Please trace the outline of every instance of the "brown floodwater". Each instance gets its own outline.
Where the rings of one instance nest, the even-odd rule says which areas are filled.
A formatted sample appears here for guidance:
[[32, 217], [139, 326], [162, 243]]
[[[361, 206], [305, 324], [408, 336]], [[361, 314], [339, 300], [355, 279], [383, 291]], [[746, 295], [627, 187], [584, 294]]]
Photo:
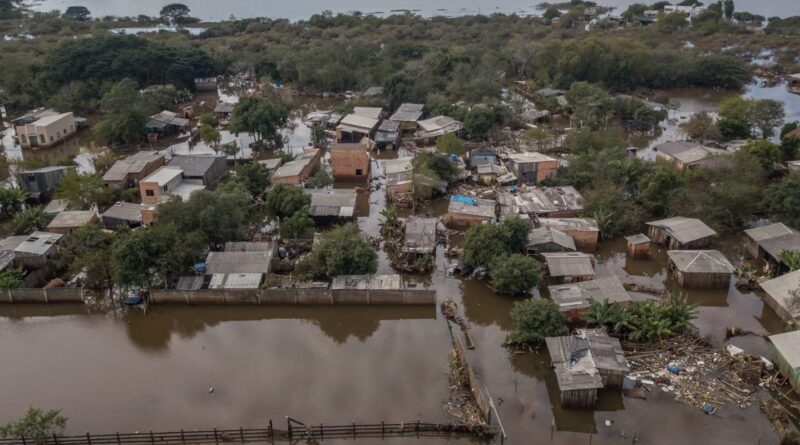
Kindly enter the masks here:
[[[146, 313], [68, 305], [38, 306], [0, 304], [0, 424], [20, 416], [30, 406], [59, 409], [69, 418], [67, 433], [250, 427], [264, 426], [270, 418], [279, 423], [288, 415], [306, 422], [332, 424], [388, 421], [453, 421], [447, 413], [450, 334], [438, 307], [230, 307], [154, 306]], [[635, 435], [640, 443], [775, 444], [779, 441], [767, 419], [754, 408], [722, 407], [714, 417], [673, 400], [673, 395], [653, 391], [648, 400], [625, 398], [618, 393], [604, 392], [596, 410], [565, 410], [560, 407], [556, 383], [546, 353], [512, 354], [501, 346], [511, 327], [509, 308], [518, 299], [495, 295], [484, 282], [448, 275], [444, 247], [438, 247], [435, 270], [427, 275], [405, 277], [414, 285], [437, 289], [437, 299], [454, 298], [468, 323], [477, 348], [467, 354], [481, 382], [491, 392], [509, 437], [507, 443], [598, 444], [631, 444]], [[680, 292], [701, 307], [694, 325], [717, 346], [725, 344], [725, 327], [733, 325], [759, 333], [781, 333], [783, 325], [756, 292], [741, 292], [734, 287], [718, 291], [684, 291], [666, 273], [666, 253], [657, 247], [648, 261], [627, 259], [624, 239], [602, 241], [598, 253], [597, 276], [617, 275], [625, 283]], [[359, 193], [359, 226], [370, 236], [379, 235], [380, 212], [386, 205], [380, 160], [409, 154], [402, 150], [377, 152], [372, 163], [375, 190]], [[736, 265], [745, 255], [741, 236], [721, 238], [716, 246]], [[769, 346], [761, 337], [742, 337], [729, 340], [749, 353], [770, 356]], [[385, 443], [475, 443], [473, 439], [390, 439]], [[447, 210], [447, 199], [436, 199], [416, 213], [441, 216]], [[386, 254], [380, 251], [378, 273], [394, 273]]]

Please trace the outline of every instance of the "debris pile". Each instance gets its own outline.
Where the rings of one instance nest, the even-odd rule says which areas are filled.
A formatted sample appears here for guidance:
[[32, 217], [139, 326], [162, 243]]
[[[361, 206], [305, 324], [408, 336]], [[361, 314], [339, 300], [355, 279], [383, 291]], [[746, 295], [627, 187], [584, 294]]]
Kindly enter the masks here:
[[441, 308], [443, 316], [449, 321], [454, 323], [460, 327], [464, 335], [467, 349], [475, 349], [474, 343], [469, 332], [469, 327], [463, 317], [459, 316], [457, 312], [457, 305], [453, 300], [448, 298], [441, 303]]
[[446, 409], [449, 414], [458, 419], [459, 422], [470, 426], [477, 431], [492, 431], [490, 426], [486, 424], [483, 414], [477, 404], [470, 388], [468, 364], [463, 363], [455, 347], [450, 352], [449, 356], [450, 368], [450, 394], [446, 403]]
[[763, 365], [761, 357], [752, 357], [742, 353], [730, 354], [722, 349], [713, 347], [700, 338], [686, 336], [664, 341], [660, 344], [642, 344], [622, 343], [631, 369], [630, 376], [643, 385], [647, 392], [657, 386], [664, 392], [675, 394], [675, 399], [682, 403], [702, 409], [708, 414], [713, 414], [718, 407], [728, 404], [733, 404], [742, 408], [750, 407], [756, 400], [754, 393], [764, 382], [762, 371]]

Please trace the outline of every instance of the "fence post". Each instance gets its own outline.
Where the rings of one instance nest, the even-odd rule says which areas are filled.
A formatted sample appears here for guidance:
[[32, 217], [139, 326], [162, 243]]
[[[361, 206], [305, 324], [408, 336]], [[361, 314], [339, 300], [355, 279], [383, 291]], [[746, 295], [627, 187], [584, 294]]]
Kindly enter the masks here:
[[86, 436], [88, 445], [91, 445], [92, 441], [91, 443], [91, 437], [89, 433], [87, 431]]
[[320, 426], [320, 437], [321, 439], [324, 438], [324, 424], [321, 423]]
[[240, 434], [242, 443], [244, 443], [245, 442], [243, 430], [243, 427], [240, 427]]
[[384, 438], [385, 432], [385, 425], [384, 421], [381, 421], [381, 427], [382, 439]]
[[153, 445], [155, 444], [154, 435], [152, 430], [150, 430], [150, 436], [151, 442]]
[[273, 424], [271, 418], [269, 421], [269, 425], [268, 430], [270, 440], [271, 439], [273, 439]]
[[356, 423], [354, 420], [352, 423], [353, 438], [355, 439], [356, 437]]
[[286, 416], [288, 437], [291, 441], [293, 435], [292, 432], [292, 426], [288, 416]]
[[417, 436], [419, 439], [420, 430], [419, 423], [420, 425], [420, 421], [418, 418], [416, 424], [415, 430], [416, 429]]
[[56, 435], [57, 434], [53, 433], [53, 436], [54, 444], [58, 445], [56, 444], [58, 444], [58, 440]]
[[122, 445], [121, 444], [120, 436], [118, 432], [116, 432], [116, 436], [117, 442], [118, 445]]
[[26, 440], [24, 435], [25, 434], [21, 435], [21, 438], [23, 445], [27, 445], [26, 442]]
[[217, 429], [215, 426], [214, 430], [214, 434], [215, 444], [219, 445], [218, 444], [219, 442], [218, 440]]
[[185, 438], [184, 431], [182, 428], [180, 431], [181, 438], [181, 442], [185, 444]]

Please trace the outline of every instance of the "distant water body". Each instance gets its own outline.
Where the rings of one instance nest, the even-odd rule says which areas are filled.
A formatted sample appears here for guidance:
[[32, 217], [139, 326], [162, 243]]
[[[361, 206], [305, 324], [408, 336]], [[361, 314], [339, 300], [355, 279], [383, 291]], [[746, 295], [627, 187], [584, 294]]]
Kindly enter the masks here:
[[[356, 11], [384, 16], [406, 9], [422, 16], [456, 16], [499, 13], [527, 15], [541, 13], [535, 6], [541, 2], [537, 0], [504, 0], [486, 1], [464, 0], [317, 0], [227, 0], [223, 2], [216, 0], [181, 0], [192, 10], [192, 15], [207, 21], [227, 20], [232, 16], [236, 18], [262, 17], [301, 20], [327, 9], [336, 13]], [[33, 9], [41, 11], [64, 10], [70, 6], [80, 5], [88, 7], [95, 17], [116, 16], [156, 15], [171, 0], [30, 0], [29, 4]], [[800, 15], [800, 0], [735, 0], [736, 9], [763, 15], [767, 17]], [[618, 8], [620, 12], [633, 3], [651, 3], [656, 0], [602, 0], [597, 3]]]

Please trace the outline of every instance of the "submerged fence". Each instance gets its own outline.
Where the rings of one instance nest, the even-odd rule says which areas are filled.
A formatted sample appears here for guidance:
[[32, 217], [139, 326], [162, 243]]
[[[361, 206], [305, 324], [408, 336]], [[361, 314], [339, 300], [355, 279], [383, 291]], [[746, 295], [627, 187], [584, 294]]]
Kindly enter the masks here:
[[84, 291], [82, 287], [61, 288], [29, 288], [7, 289], [0, 289], [0, 303], [83, 303]]
[[150, 302], [154, 304], [245, 304], [268, 305], [434, 305], [436, 301], [436, 291], [431, 289], [410, 288], [400, 289], [345, 290], [325, 288], [265, 288], [261, 289], [206, 289], [194, 290], [150, 289]]
[[428, 423], [417, 421], [402, 423], [353, 424], [343, 425], [307, 425], [289, 418], [284, 429], [274, 428], [271, 420], [266, 428], [252, 428], [201, 430], [160, 432], [98, 434], [91, 434], [68, 436], [49, 436], [44, 439], [24, 438], [0, 439], [0, 445], [161, 445], [262, 442], [290, 441], [313, 439], [406, 437], [441, 436], [458, 436], [473, 435], [484, 437], [484, 432], [474, 430], [466, 425], [447, 423]]

